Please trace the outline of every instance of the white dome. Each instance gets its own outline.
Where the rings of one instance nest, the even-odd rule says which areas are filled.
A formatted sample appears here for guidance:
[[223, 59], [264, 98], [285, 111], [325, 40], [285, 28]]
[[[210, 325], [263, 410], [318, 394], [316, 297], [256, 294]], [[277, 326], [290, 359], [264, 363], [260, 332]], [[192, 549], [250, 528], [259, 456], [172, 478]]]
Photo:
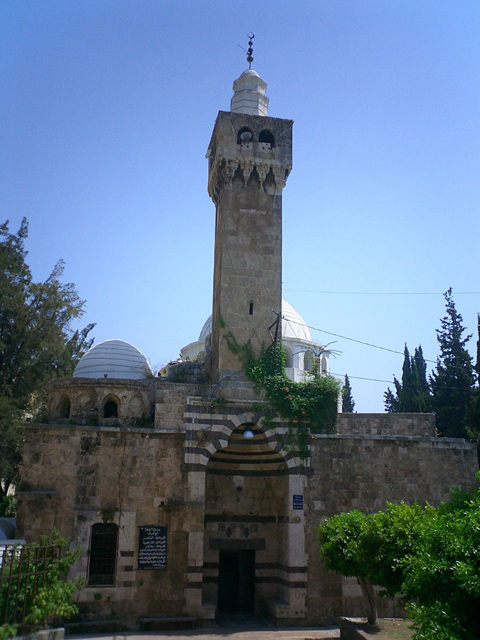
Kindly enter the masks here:
[[268, 113], [268, 99], [265, 94], [267, 85], [257, 72], [252, 69], [248, 69], [241, 74], [233, 83], [234, 94], [231, 100], [230, 107], [230, 112], [252, 115], [266, 116]]
[[[301, 315], [286, 301], [282, 299], [282, 339], [286, 338], [306, 340], [312, 343], [312, 338], [309, 329]], [[211, 332], [212, 330], [212, 316], [209, 316], [200, 333], [198, 341], [204, 341]]]
[[301, 315], [286, 301], [282, 299], [282, 338], [289, 338], [306, 340], [312, 342], [311, 334], [309, 329]]
[[133, 345], [122, 340], [114, 339], [101, 342], [92, 347], [79, 361], [73, 373], [73, 378], [101, 378], [142, 379], [154, 376], [152, 370], [145, 356]]
[[255, 70], [251, 69], [247, 69], [242, 73], [240, 77], [250, 76], [259, 77], [260, 77], [258, 73]]
[[204, 324], [199, 336], [198, 341], [205, 341], [206, 337], [211, 334], [212, 330], [212, 315], [210, 315]]

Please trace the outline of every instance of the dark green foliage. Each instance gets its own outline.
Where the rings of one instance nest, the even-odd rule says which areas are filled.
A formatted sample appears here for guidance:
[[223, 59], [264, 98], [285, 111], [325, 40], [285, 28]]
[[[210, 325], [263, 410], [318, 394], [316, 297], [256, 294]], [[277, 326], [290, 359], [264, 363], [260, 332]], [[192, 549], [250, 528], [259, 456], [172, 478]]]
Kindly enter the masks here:
[[480, 390], [479, 386], [480, 378], [480, 313], [477, 316], [477, 336], [476, 351], [475, 376], [477, 381], [477, 385], [473, 392], [472, 403], [470, 413], [468, 417], [468, 427], [467, 431], [470, 438], [479, 441], [480, 439]]
[[432, 405], [437, 417], [437, 428], [440, 435], [448, 437], [466, 437], [469, 417], [472, 411], [474, 399], [474, 371], [471, 357], [465, 346], [472, 335], [464, 336], [465, 328], [462, 324], [462, 316], [456, 310], [450, 288], [445, 294], [446, 304], [446, 316], [441, 319], [441, 329], [437, 330], [437, 338], [441, 349], [436, 368], [432, 373], [430, 380], [432, 392]]
[[[25, 546], [23, 558], [29, 560], [20, 564], [18, 553], [14, 552], [13, 562], [6, 562], [0, 586], [0, 619], [6, 619], [6, 625], [2, 628], [5, 639], [17, 630], [19, 612], [25, 607], [25, 618], [23, 625], [26, 630], [40, 626], [45, 628], [49, 620], [54, 617], [68, 618], [77, 613], [78, 609], [73, 603], [73, 594], [85, 583], [82, 578], [72, 582], [67, 582], [66, 577], [69, 569], [80, 555], [80, 549], [67, 553], [58, 560], [58, 549], [66, 547], [67, 543], [55, 529], [50, 534], [42, 536], [39, 543], [31, 543]], [[41, 571], [41, 577], [36, 580], [33, 573]]]
[[0, 498], [0, 517], [15, 517], [17, 513], [17, 499], [12, 495], [6, 495], [1, 497]]
[[427, 412], [431, 411], [431, 399], [428, 382], [426, 376], [426, 365], [421, 346], [415, 349], [414, 357], [410, 356], [407, 345], [405, 345], [404, 354], [404, 360], [402, 370], [402, 380], [400, 383], [394, 375], [394, 380], [395, 394], [389, 389], [384, 393], [385, 401], [385, 407], [388, 412]]
[[353, 413], [354, 411], [355, 404], [352, 393], [352, 390], [348, 376], [349, 375], [345, 375], [345, 380], [344, 385], [342, 391], [342, 411], [345, 413]]
[[398, 504], [388, 504], [385, 510], [372, 515], [365, 515], [355, 511], [327, 519], [318, 529], [320, 549], [328, 567], [344, 575], [367, 579], [384, 588], [384, 595], [403, 594], [415, 631], [414, 640], [472, 640], [479, 637], [480, 627], [480, 488], [470, 494], [455, 492], [448, 503], [441, 503], [438, 507]]
[[22, 439], [21, 424], [26, 416], [35, 417], [45, 411], [45, 384], [53, 378], [70, 375], [78, 359], [92, 345], [88, 335], [94, 325], [88, 325], [83, 331], [71, 331], [72, 322], [83, 315], [83, 302], [79, 297], [73, 284], [64, 284], [60, 282], [64, 267], [62, 260], [57, 263], [49, 277], [43, 282], [34, 282], [26, 260], [27, 252], [23, 246], [28, 234], [28, 226], [25, 218], [17, 234], [10, 233], [7, 223], [0, 225], [0, 474], [0, 496], [15, 479], [19, 462], [19, 452]]
[[300, 383], [294, 382], [287, 377], [285, 371], [285, 353], [280, 342], [274, 343], [262, 351], [259, 357], [255, 356], [250, 342], [240, 346], [231, 333], [227, 333], [226, 337], [230, 349], [239, 356], [247, 377], [260, 387], [264, 388], [268, 399], [277, 414], [288, 421], [290, 427], [284, 444], [291, 447], [298, 456], [304, 459], [308, 454], [308, 440], [311, 429], [316, 433], [329, 433], [335, 430], [337, 414], [337, 400], [339, 392], [338, 382], [330, 377], [315, 375], [308, 381]]

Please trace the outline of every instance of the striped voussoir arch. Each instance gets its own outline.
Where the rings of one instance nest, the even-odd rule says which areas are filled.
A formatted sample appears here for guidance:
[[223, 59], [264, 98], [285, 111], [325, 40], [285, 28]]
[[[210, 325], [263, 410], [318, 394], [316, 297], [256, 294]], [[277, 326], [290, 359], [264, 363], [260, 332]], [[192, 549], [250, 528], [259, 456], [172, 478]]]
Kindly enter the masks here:
[[[279, 443], [279, 436], [286, 432], [287, 426], [278, 418], [274, 420], [275, 426], [271, 428], [271, 422], [264, 426], [264, 414], [254, 411], [247, 405], [233, 402], [223, 405], [219, 413], [212, 413], [212, 405], [201, 398], [189, 397], [187, 406], [187, 410], [184, 415], [186, 425], [184, 461], [188, 471], [204, 471], [210, 474], [223, 475], [263, 476], [293, 474], [305, 474], [309, 465], [309, 458], [301, 461]], [[249, 429], [254, 437], [244, 438], [244, 429]]]

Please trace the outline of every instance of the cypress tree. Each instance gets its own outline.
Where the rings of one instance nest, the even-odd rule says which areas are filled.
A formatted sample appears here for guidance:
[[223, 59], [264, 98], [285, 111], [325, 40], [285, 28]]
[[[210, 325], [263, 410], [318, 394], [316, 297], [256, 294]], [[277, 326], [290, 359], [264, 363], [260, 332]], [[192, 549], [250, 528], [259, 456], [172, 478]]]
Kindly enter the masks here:
[[427, 378], [427, 366], [423, 355], [423, 351], [420, 344], [415, 350], [414, 355], [412, 358], [412, 368], [414, 380], [415, 398], [414, 408], [413, 411], [420, 412], [430, 412], [432, 409], [432, 404], [429, 384]]
[[474, 368], [476, 380], [476, 386], [473, 392], [473, 396], [472, 409], [468, 421], [468, 434], [470, 438], [480, 440], [480, 390], [479, 386], [480, 382], [480, 314], [477, 314], [477, 332], [476, 355], [476, 363]]
[[345, 380], [344, 385], [342, 391], [342, 411], [345, 413], [353, 413], [354, 411], [355, 403], [353, 398], [352, 391], [348, 375], [345, 375]]
[[404, 360], [402, 370], [402, 380], [400, 383], [394, 375], [394, 383], [395, 393], [390, 388], [384, 393], [385, 401], [385, 407], [388, 412], [428, 412], [430, 409], [430, 397], [429, 388], [426, 376], [426, 364], [423, 355], [422, 349], [420, 345], [415, 349], [414, 356], [410, 357], [409, 351], [407, 345], [405, 345], [404, 352]]
[[430, 378], [432, 393], [432, 405], [437, 417], [437, 428], [441, 436], [450, 437], [466, 437], [469, 418], [471, 416], [474, 402], [474, 371], [472, 359], [466, 348], [467, 341], [471, 338], [471, 334], [464, 337], [465, 328], [462, 324], [463, 318], [457, 311], [452, 296], [451, 288], [445, 293], [446, 307], [446, 314], [441, 320], [441, 327], [437, 332], [437, 337], [440, 347], [440, 355], [437, 361], [437, 365]]

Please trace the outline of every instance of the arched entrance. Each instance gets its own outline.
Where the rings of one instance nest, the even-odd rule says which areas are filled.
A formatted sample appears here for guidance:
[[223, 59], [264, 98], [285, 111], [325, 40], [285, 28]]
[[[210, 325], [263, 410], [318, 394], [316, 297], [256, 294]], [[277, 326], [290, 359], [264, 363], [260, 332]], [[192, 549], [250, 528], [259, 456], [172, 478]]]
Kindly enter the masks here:
[[298, 508], [298, 498], [303, 496], [307, 460], [302, 464], [288, 452], [282, 450], [278, 442], [278, 433], [283, 431], [282, 424], [276, 420], [275, 429], [263, 423], [263, 417], [257, 414], [235, 410], [234, 401], [223, 409], [223, 414], [209, 414], [207, 419], [200, 406], [203, 400], [190, 397], [189, 401], [188, 426], [185, 443], [185, 462], [189, 471], [189, 493], [192, 505], [203, 503], [203, 524], [196, 518], [198, 528], [189, 532], [189, 572], [187, 576], [185, 611], [203, 618], [211, 618], [223, 612], [230, 614], [235, 611], [261, 616], [266, 615], [285, 621], [305, 617], [306, 579], [305, 532], [304, 510]]
[[266, 615], [268, 608], [268, 603], [279, 598], [278, 569], [283, 563], [283, 553], [286, 546], [286, 532], [288, 483], [287, 466], [281, 454], [273, 450], [260, 426], [246, 423], [238, 427], [232, 432], [227, 446], [212, 455], [206, 468], [203, 600], [217, 605], [217, 615], [247, 614]]

